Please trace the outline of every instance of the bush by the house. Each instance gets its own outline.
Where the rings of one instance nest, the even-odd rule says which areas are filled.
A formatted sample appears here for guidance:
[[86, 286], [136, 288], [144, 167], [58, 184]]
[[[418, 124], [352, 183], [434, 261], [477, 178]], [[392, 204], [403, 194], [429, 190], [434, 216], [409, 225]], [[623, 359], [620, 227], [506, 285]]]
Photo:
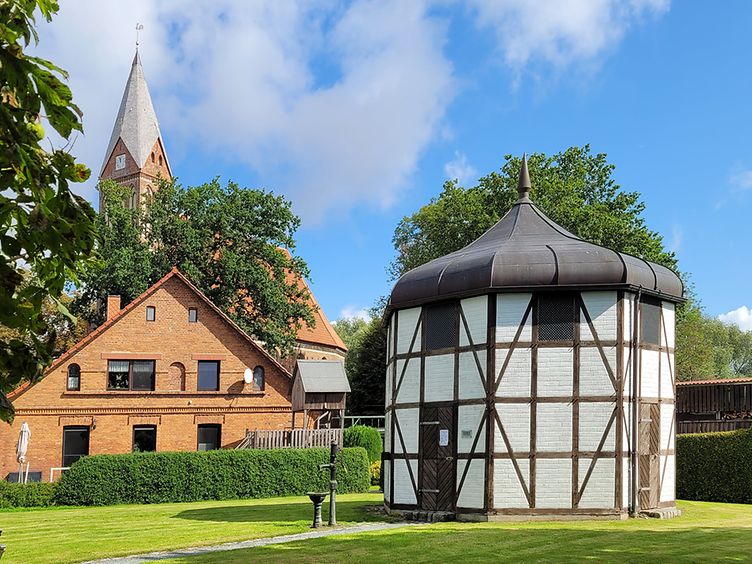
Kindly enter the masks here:
[[678, 435], [676, 441], [677, 478], [676, 491], [678, 499], [737, 503], [752, 503], [752, 428], [738, 431], [698, 434]]
[[[80, 459], [64, 474], [57, 485], [55, 499], [58, 504], [75, 505], [106, 505], [126, 503], [160, 503], [301, 495], [311, 491], [329, 491], [329, 474], [319, 466], [329, 461], [329, 448], [306, 449], [256, 450], [251, 449], [198, 452], [175, 452], [88, 456]], [[367, 492], [370, 484], [369, 461], [363, 448], [345, 448], [338, 454], [337, 463], [338, 493]]]
[[381, 486], [381, 462], [382, 461], [378, 460], [370, 464], [372, 465], [370, 466], [371, 486]]
[[0, 508], [37, 507], [43, 507], [52, 505], [55, 485], [51, 483], [31, 483], [25, 484], [11, 483], [4, 481], [0, 481]]
[[355, 425], [344, 430], [344, 435], [343, 439], [345, 447], [361, 447], [366, 449], [370, 462], [380, 460], [383, 447], [381, 435], [377, 428], [361, 425]]

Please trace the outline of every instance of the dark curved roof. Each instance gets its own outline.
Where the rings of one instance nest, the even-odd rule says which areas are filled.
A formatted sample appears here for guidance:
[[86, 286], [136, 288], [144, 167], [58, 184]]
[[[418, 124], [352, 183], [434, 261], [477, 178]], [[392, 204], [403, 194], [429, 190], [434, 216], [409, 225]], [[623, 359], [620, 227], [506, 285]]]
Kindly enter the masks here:
[[585, 241], [556, 224], [528, 199], [529, 181], [525, 159], [520, 174], [520, 198], [506, 215], [483, 235], [462, 249], [429, 262], [406, 273], [397, 282], [391, 294], [389, 308], [396, 308], [459, 296], [479, 294], [489, 290], [506, 289], [515, 290], [553, 288], [642, 288], [644, 292], [675, 301], [683, 300], [683, 283], [675, 273], [666, 267]]

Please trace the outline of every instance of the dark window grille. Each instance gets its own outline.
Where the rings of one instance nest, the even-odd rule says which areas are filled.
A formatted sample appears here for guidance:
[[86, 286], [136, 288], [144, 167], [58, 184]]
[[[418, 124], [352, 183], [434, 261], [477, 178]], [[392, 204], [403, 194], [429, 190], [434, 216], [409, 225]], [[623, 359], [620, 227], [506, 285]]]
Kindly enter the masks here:
[[74, 426], [70, 427], [64, 427], [63, 434], [63, 448], [62, 467], [69, 467], [80, 458], [89, 454], [89, 437], [90, 431], [89, 427], [83, 427]]
[[215, 424], [205, 424], [201, 425], [198, 425], [197, 440], [197, 450], [200, 451], [215, 450], [220, 448], [221, 444], [221, 425]]
[[144, 426], [134, 426], [133, 437], [133, 452], [151, 452], [156, 451], [156, 437], [157, 431], [155, 425], [146, 425]]
[[575, 308], [574, 297], [570, 295], [543, 295], [538, 297], [538, 337], [539, 341], [574, 341], [574, 334]]
[[198, 361], [198, 390], [203, 391], [219, 391], [219, 383], [220, 361]]
[[67, 391], [80, 391], [80, 366], [76, 363], [69, 365], [68, 369], [67, 378]]
[[426, 346], [427, 350], [435, 350], [459, 346], [458, 345], [457, 304], [454, 302], [425, 307], [425, 318]]
[[661, 317], [661, 305], [660, 301], [649, 298], [643, 298], [641, 301], [641, 324], [642, 342], [646, 344], [660, 345]]

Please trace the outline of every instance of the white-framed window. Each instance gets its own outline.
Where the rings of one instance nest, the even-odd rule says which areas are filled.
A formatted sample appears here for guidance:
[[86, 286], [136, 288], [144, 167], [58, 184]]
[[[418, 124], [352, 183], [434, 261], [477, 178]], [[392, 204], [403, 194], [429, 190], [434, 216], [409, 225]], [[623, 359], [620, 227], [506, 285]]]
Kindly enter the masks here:
[[125, 154], [120, 154], [115, 157], [115, 170], [121, 170], [125, 168]]

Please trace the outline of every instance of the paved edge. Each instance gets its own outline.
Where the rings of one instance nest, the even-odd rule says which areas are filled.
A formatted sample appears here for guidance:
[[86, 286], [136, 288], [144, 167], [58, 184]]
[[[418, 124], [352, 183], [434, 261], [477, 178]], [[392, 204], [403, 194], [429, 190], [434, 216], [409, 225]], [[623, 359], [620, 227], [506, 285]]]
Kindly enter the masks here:
[[418, 523], [385, 523], [366, 523], [350, 526], [344, 526], [330, 529], [325, 528], [297, 534], [262, 538], [244, 541], [224, 543], [217, 545], [185, 548], [172, 551], [153, 552], [122, 557], [116, 557], [84, 562], [83, 564], [138, 564], [148, 562], [200, 555], [209, 553], [227, 551], [264, 546], [344, 534], [383, 530], [413, 526]]

